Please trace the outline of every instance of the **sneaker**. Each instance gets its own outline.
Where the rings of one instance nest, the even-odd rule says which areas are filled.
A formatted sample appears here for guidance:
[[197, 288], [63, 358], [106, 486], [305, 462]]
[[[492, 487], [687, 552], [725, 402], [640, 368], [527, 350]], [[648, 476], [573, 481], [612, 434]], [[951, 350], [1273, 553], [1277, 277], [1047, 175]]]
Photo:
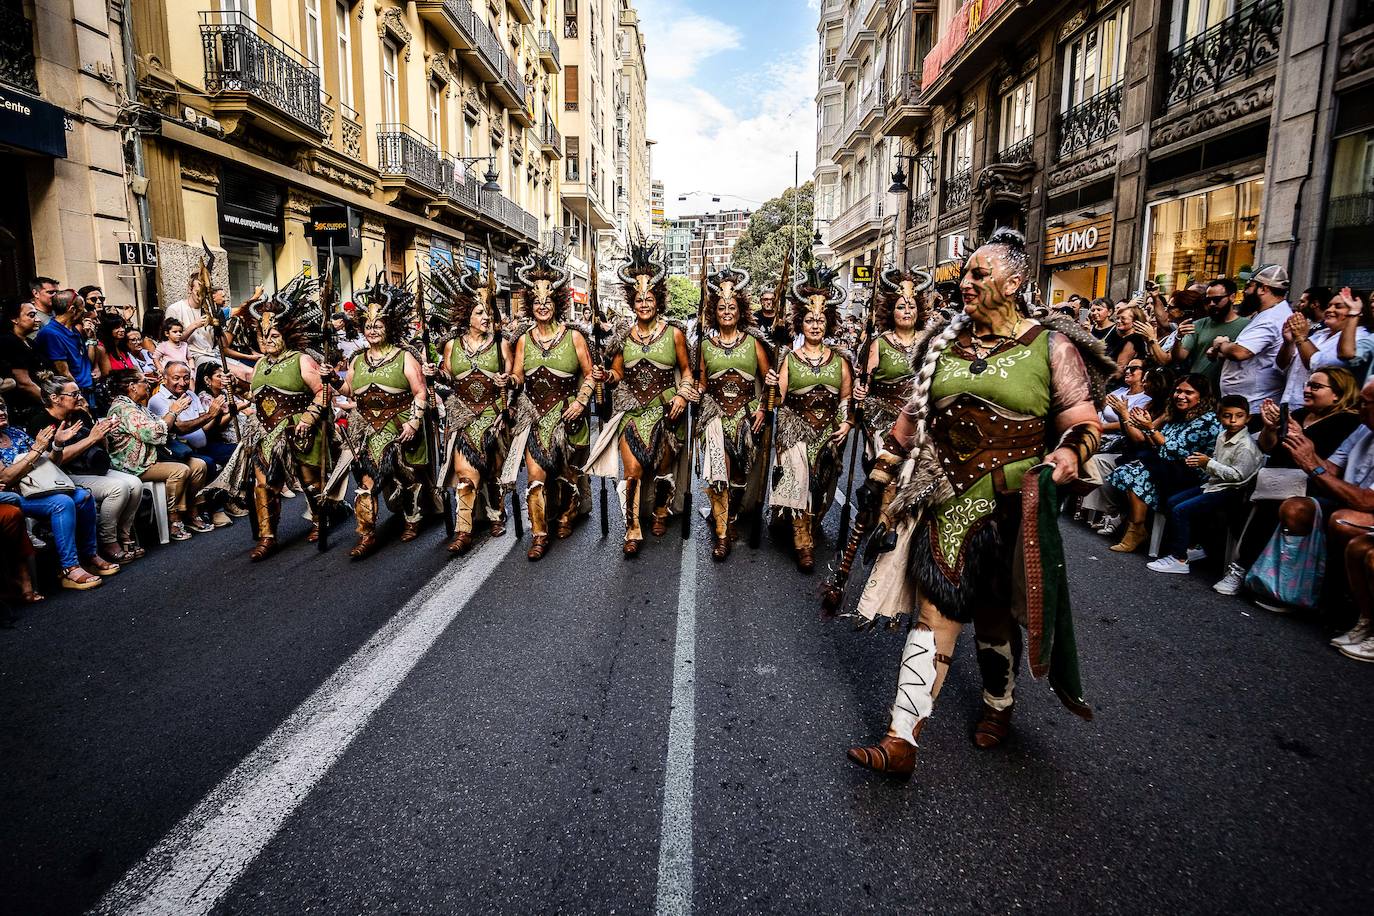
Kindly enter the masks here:
[[1170, 556], [1163, 556], [1147, 564], [1147, 569], [1155, 572], [1173, 574], [1189, 574], [1189, 563]]
[[1189, 564], [1206, 559], [1207, 553], [1205, 549], [1198, 547], [1188, 549], [1186, 553], [1187, 561]]
[[1370, 636], [1355, 645], [1341, 647], [1340, 651], [1342, 655], [1358, 661], [1369, 662], [1374, 662], [1374, 636]]
[[1284, 615], [1293, 613], [1296, 609], [1287, 605], [1274, 602], [1268, 603], [1256, 600], [1253, 603], [1257, 606], [1276, 614]]
[[224, 510], [226, 514], [233, 518], [241, 518], [249, 516], [249, 511], [235, 500], [230, 500], [226, 505]]
[[190, 531], [196, 533], [206, 533], [214, 530], [214, 526], [209, 520], [204, 517], [198, 516], [186, 524], [186, 528]]
[[219, 510], [214, 513], [211, 521], [214, 528], [220, 528], [229, 526], [233, 524], [233, 519], [223, 510]]
[[1338, 649], [1359, 644], [1371, 635], [1367, 625], [1362, 620], [1346, 633], [1332, 638], [1329, 644]]
[[1220, 594], [1230, 596], [1237, 595], [1243, 586], [1246, 570], [1238, 564], [1232, 563], [1228, 568], [1226, 575], [1213, 586], [1213, 590]]
[[1124, 519], [1121, 515], [1108, 516], [1097, 529], [1098, 533], [1108, 537], [1112, 537], [1118, 534], [1124, 529], [1125, 525]]

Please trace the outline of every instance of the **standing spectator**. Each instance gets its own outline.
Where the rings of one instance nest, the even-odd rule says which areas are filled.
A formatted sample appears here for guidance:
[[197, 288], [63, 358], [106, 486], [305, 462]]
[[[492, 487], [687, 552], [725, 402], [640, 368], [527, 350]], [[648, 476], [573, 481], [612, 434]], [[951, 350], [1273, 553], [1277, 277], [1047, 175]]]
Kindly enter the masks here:
[[108, 418], [97, 421], [92, 417], [74, 380], [61, 376], [46, 376], [42, 385], [45, 409], [32, 415], [25, 424], [26, 430], [35, 437], [46, 427], [55, 426], [64, 431], [55, 439], [52, 460], [63, 468], [77, 485], [89, 489], [97, 504], [100, 553], [109, 560], [122, 563], [143, 556], [143, 551], [137, 547], [134, 526], [142, 495], [141, 482], [137, 477], [112, 468], [105, 437], [114, 429], [115, 423]]
[[86, 304], [87, 309], [99, 316], [106, 310], [107, 299], [101, 287], [94, 285], [86, 285], [77, 290], [78, 294]]
[[[205, 361], [218, 360], [218, 353], [214, 329], [201, 310], [201, 289], [198, 275], [193, 275], [188, 283], [188, 295], [166, 307], [166, 318], [175, 319], [181, 323], [188, 354], [182, 359], [192, 365]], [[225, 289], [213, 286], [209, 292], [210, 307], [218, 314], [224, 307], [226, 296]]]
[[[109, 415], [119, 425], [107, 436], [113, 467], [147, 481], [164, 481], [166, 488], [171, 539], [181, 541], [191, 539], [191, 530], [200, 533], [213, 530], [212, 526], [202, 524], [193, 518], [188, 521], [188, 507], [194, 505], [196, 496], [208, 480], [208, 466], [201, 460], [190, 456], [184, 461], [160, 460], [158, 448], [167, 444], [169, 436], [168, 425], [149, 411], [146, 406], [151, 393], [151, 384], [138, 372], [115, 372], [110, 378], [110, 390], [114, 398]], [[172, 420], [190, 405], [190, 396], [184, 396], [168, 406]]]
[[1162, 510], [1171, 494], [1200, 485], [1205, 478], [1201, 469], [1185, 463], [1190, 455], [1211, 452], [1222, 428], [1213, 410], [1213, 393], [1209, 382], [1201, 375], [1191, 375], [1178, 382], [1174, 389], [1169, 410], [1160, 421], [1153, 418], [1147, 410], [1138, 408], [1129, 414], [1128, 421], [1145, 435], [1150, 450], [1138, 460], [1116, 466], [1108, 478], [1108, 486], [1125, 496], [1128, 524], [1122, 540], [1108, 549], [1116, 552], [1133, 552], [1147, 539], [1145, 523], [1148, 510]]
[[1222, 334], [1214, 338], [1208, 354], [1225, 359], [1221, 375], [1221, 393], [1245, 396], [1251, 405], [1252, 425], [1258, 429], [1260, 408], [1265, 399], [1281, 397], [1284, 385], [1284, 373], [1275, 361], [1282, 346], [1284, 325], [1293, 312], [1286, 298], [1289, 282], [1286, 269], [1275, 264], [1261, 269], [1254, 277], [1260, 307], [1242, 332], [1233, 340]]
[[1283, 326], [1284, 343], [1277, 357], [1277, 364], [1288, 372], [1282, 401], [1295, 410], [1304, 404], [1304, 387], [1312, 371], [1330, 367], [1349, 367], [1357, 380], [1364, 377], [1374, 351], [1374, 337], [1371, 333], [1371, 322], [1374, 318], [1364, 307], [1364, 303], [1345, 286], [1337, 297], [1329, 297], [1321, 324], [1313, 328], [1303, 313], [1295, 313]]
[[189, 352], [189, 345], [185, 339], [185, 327], [180, 320], [170, 315], [163, 320], [161, 329], [162, 341], [158, 343], [154, 351], [155, 361], [160, 371], [164, 371], [168, 362], [177, 362], [189, 365], [191, 360]]
[[38, 325], [37, 310], [31, 301], [5, 303], [3, 311], [3, 320], [0, 324], [0, 360], [16, 383], [16, 387], [5, 393], [5, 401], [17, 412], [36, 408], [42, 404], [38, 378], [39, 373], [51, 369], [50, 364], [36, 349], [29, 338]]
[[1298, 313], [1305, 317], [1311, 326], [1316, 326], [1321, 324], [1324, 318], [1327, 306], [1332, 298], [1332, 292], [1329, 287], [1321, 286], [1313, 286], [1303, 291], [1294, 309]]
[[1168, 330], [1160, 330], [1157, 343], [1152, 348], [1152, 357], [1159, 365], [1172, 365], [1176, 360], [1176, 354], [1185, 335], [1181, 330], [1185, 324], [1195, 325], [1205, 299], [1204, 293], [1190, 287], [1176, 292], [1166, 300], [1161, 295], [1155, 298], [1163, 303], [1162, 318]]
[[[1291, 420], [1312, 444], [1317, 455], [1325, 460], [1360, 426], [1358, 411], [1359, 386], [1349, 371], [1343, 368], [1313, 371], [1304, 390], [1304, 406], [1291, 414]], [[1225, 576], [1212, 587], [1223, 595], [1237, 595], [1243, 586], [1246, 573], [1261, 554], [1278, 522], [1279, 502], [1272, 500], [1259, 500], [1252, 503], [1252, 516], [1242, 536], [1235, 562], [1231, 563]], [[1290, 470], [1298, 467], [1284, 444], [1279, 428], [1280, 408], [1272, 399], [1261, 405], [1262, 427], [1258, 440], [1259, 449], [1268, 456], [1266, 470]], [[1308, 494], [1314, 495], [1313, 484], [1308, 483]]]
[[[185, 362], [164, 362], [161, 385], [148, 402], [148, 410], [167, 424], [169, 436], [185, 445], [193, 459], [207, 466], [207, 479], [212, 479], [232, 454], [234, 445], [220, 441], [212, 444], [206, 434], [206, 429], [217, 422], [226, 411], [225, 398], [217, 397], [204, 404], [191, 390], [192, 380], [191, 370]], [[215, 510], [213, 518], [201, 507], [195, 518], [200, 526], [226, 527], [233, 521], [221, 510]], [[192, 524], [191, 531], [200, 530]]]
[[1218, 336], [1234, 339], [1249, 324], [1249, 318], [1238, 317], [1234, 300], [1236, 285], [1228, 278], [1223, 277], [1212, 281], [1207, 287], [1203, 303], [1205, 316], [1195, 320], [1186, 318], [1181, 321], [1175, 347], [1172, 353], [1172, 362], [1181, 372], [1203, 374], [1213, 384], [1214, 390], [1219, 388], [1223, 363], [1211, 354], [1212, 344]]
[[37, 312], [34, 331], [29, 333], [31, 338], [36, 334], [37, 330], [51, 321], [53, 317], [52, 302], [53, 297], [59, 290], [57, 281], [51, 278], [39, 276], [29, 282], [30, 298], [29, 302]]
[[1184, 461], [1189, 467], [1201, 469], [1207, 476], [1202, 486], [1174, 494], [1167, 501], [1166, 547], [1159, 558], [1146, 566], [1152, 571], [1171, 574], [1188, 573], [1190, 560], [1196, 558], [1191, 552], [1193, 524], [1199, 519], [1211, 518], [1230, 521], [1247, 484], [1252, 480], [1260, 464], [1260, 450], [1246, 428], [1249, 421], [1248, 401], [1241, 397], [1233, 395], [1221, 398], [1216, 415], [1222, 428], [1211, 457], [1200, 452], [1189, 455]]
[[1150, 356], [1150, 346], [1143, 331], [1150, 321], [1142, 308], [1131, 302], [1127, 302], [1116, 309], [1114, 317], [1115, 327], [1103, 340], [1107, 353], [1117, 362], [1119, 379], [1129, 361], [1137, 357], [1148, 360]]
[[[101, 577], [116, 574], [121, 567], [100, 557], [97, 550], [96, 517], [95, 502], [89, 490], [78, 487], [74, 491], [27, 496], [21, 492], [20, 505], [26, 516], [48, 520], [63, 571], [62, 588], [89, 589], [101, 585]], [[19, 489], [24, 478], [47, 462], [61, 428], [55, 426], [47, 427], [34, 439], [22, 428], [9, 425], [8, 409], [0, 403], [0, 487]]]
[[756, 324], [766, 329], [773, 324], [777, 309], [774, 292], [770, 290], [766, 290], [760, 295], [759, 308], [756, 314]]
[[75, 290], [59, 290], [51, 297], [52, 319], [40, 329], [35, 339], [35, 348], [51, 363], [58, 374], [73, 377], [88, 401], [95, 402], [93, 368], [86, 345], [86, 336], [83, 329], [84, 304]]
[[1114, 330], [1113, 315], [1113, 309], [1111, 303], [1106, 298], [1097, 298], [1092, 301], [1088, 311], [1088, 330], [1099, 340], [1104, 340]]

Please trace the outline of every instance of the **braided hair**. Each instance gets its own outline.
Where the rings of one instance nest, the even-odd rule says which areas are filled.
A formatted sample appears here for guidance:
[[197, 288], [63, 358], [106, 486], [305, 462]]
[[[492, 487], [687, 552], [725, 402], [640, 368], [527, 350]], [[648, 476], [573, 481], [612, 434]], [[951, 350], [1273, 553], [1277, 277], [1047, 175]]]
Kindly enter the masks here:
[[930, 391], [941, 355], [963, 330], [971, 324], [971, 317], [960, 311], [928, 342], [924, 357], [913, 381], [908, 403], [915, 428], [915, 438], [914, 449], [918, 450], [924, 446], [928, 439], [928, 424]]

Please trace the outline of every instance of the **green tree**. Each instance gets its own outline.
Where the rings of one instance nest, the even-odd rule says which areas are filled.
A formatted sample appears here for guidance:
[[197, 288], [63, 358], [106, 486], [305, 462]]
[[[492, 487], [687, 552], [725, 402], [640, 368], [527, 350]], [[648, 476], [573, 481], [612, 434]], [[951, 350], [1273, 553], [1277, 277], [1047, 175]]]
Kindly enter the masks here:
[[669, 294], [669, 301], [667, 310], [669, 317], [682, 320], [686, 320], [696, 315], [700, 299], [700, 288], [697, 282], [681, 276], [669, 276], [667, 281]]
[[752, 214], [748, 228], [737, 242], [732, 255], [732, 265], [749, 271], [752, 278], [752, 298], [756, 298], [762, 290], [776, 285], [785, 254], [790, 251], [795, 240], [797, 247], [797, 260], [793, 263], [794, 279], [797, 271], [812, 263], [811, 244], [814, 231], [813, 216], [813, 184], [809, 181], [796, 189], [789, 188], [779, 197], [770, 200]]

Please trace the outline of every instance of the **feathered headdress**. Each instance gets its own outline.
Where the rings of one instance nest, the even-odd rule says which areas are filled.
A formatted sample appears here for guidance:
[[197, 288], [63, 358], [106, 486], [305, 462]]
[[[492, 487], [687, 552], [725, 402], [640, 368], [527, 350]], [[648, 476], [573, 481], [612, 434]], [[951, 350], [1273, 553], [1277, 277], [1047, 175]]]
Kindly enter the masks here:
[[667, 270], [662, 258], [660, 245], [641, 239], [629, 244], [629, 261], [617, 268], [617, 275], [625, 286], [627, 302], [632, 302], [641, 295], [652, 293], [660, 311], [666, 307], [666, 280]]
[[362, 307], [363, 314], [360, 320], [363, 326], [376, 321], [381, 321], [386, 329], [388, 342], [400, 346], [408, 345], [412, 336], [415, 305], [415, 297], [411, 284], [407, 282], [397, 285], [391, 284], [383, 271], [378, 273], [369, 284], [362, 289], [356, 299]]
[[319, 349], [323, 339], [323, 314], [316, 296], [318, 284], [303, 271], [267, 299], [252, 303], [247, 307], [256, 324], [259, 337], [264, 339], [273, 330], [280, 331], [287, 350]]
[[528, 315], [536, 292], [543, 296], [541, 283], [548, 282], [548, 296], [553, 305], [555, 318], [562, 319], [566, 315], [569, 299], [568, 284], [572, 273], [566, 268], [563, 253], [557, 249], [536, 251], [530, 254], [525, 262], [515, 270], [516, 279], [525, 292], [522, 298], [524, 311]]

